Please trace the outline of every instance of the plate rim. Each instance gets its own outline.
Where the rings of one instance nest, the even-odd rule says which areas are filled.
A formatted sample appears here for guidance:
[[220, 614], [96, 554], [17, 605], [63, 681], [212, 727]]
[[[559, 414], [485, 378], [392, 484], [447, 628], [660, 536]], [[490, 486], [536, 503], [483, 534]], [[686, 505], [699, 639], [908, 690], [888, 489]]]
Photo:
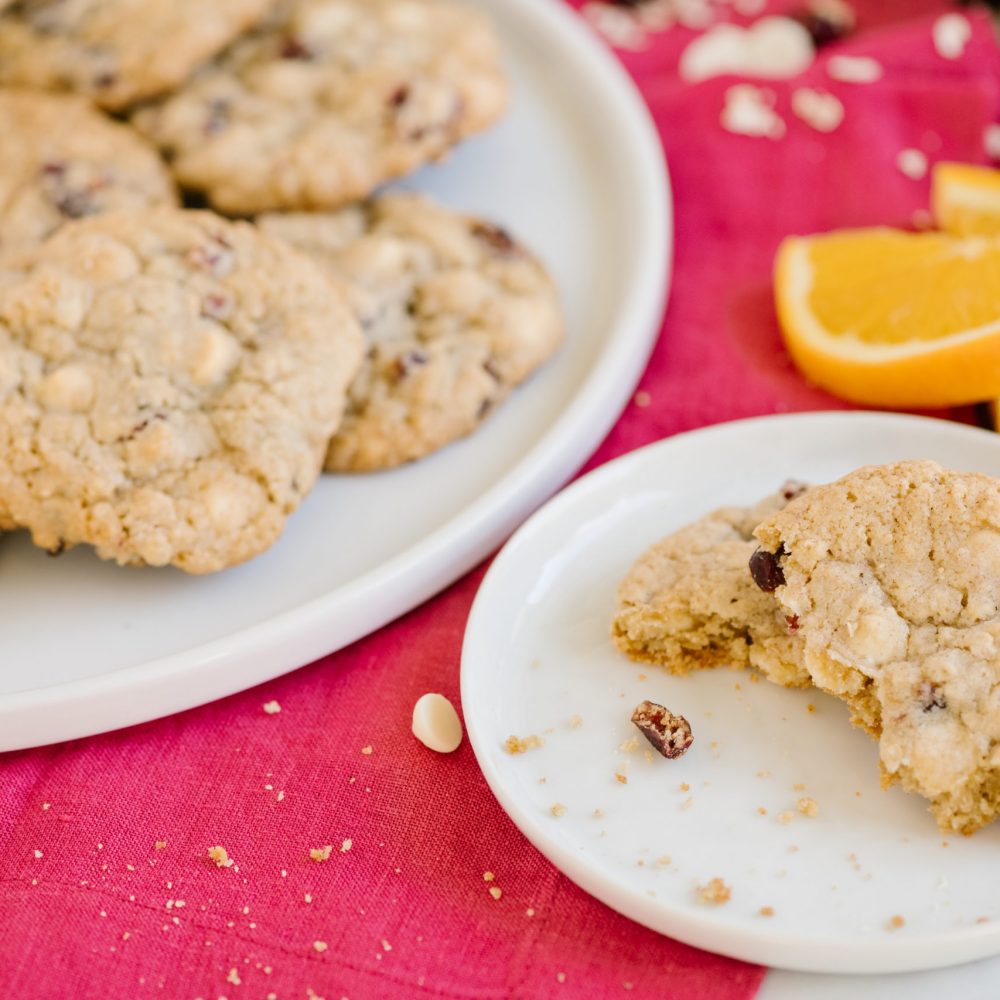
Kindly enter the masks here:
[[[479, 620], [488, 615], [491, 593], [521, 549], [551, 519], [565, 515], [582, 497], [628, 475], [630, 466], [641, 466], [655, 456], [701, 438], [724, 437], [756, 426], [795, 423], [876, 425], [880, 427], [933, 428], [960, 436], [982, 436], [982, 441], [992, 438], [1000, 454], [1000, 435], [985, 429], [938, 418], [892, 412], [859, 410], [821, 410], [766, 415], [729, 421], [680, 433], [628, 452], [585, 474], [541, 506], [508, 540], [482, 579], [469, 613], [461, 654], [460, 689], [465, 729], [481, 772], [504, 812], [537, 850], [579, 887], [614, 910], [648, 928], [692, 946], [746, 962], [793, 971], [844, 975], [925, 971], [952, 966], [1000, 954], [1000, 925], [983, 924], [941, 932], [863, 940], [830, 938], [823, 941], [777, 933], [758, 939], [739, 926], [714, 919], [711, 913], [671, 905], [621, 887], [562, 844], [552, 828], [511, 794], [494, 762], [477, 714], [466, 709], [476, 702], [474, 666]], [[849, 947], [854, 953], [849, 969], [843, 965], [843, 951]], [[946, 958], [928, 958], [933, 949], [948, 949]]]
[[[485, 558], [524, 518], [576, 472], [615, 423], [645, 368], [660, 328], [672, 279], [674, 213], [668, 168], [651, 112], [623, 66], [575, 12], [559, 0], [486, 0], [488, 9], [499, 5], [536, 37], [556, 37], [613, 107], [618, 146], [631, 151], [623, 161], [631, 188], [640, 193], [644, 209], [633, 218], [637, 266], [618, 304], [611, 333], [564, 410], [519, 462], [448, 524], [354, 580], [265, 621], [186, 650], [85, 679], [59, 683], [0, 696], [0, 752], [19, 750], [101, 733], [160, 718], [242, 691], [312, 662], [366, 636], [441, 591]], [[198, 675], [197, 692], [177, 684], [192, 671]], [[337, 630], [324, 622], [333, 607], [339, 608]], [[230, 672], [237, 666], [242, 673], [234, 684]]]

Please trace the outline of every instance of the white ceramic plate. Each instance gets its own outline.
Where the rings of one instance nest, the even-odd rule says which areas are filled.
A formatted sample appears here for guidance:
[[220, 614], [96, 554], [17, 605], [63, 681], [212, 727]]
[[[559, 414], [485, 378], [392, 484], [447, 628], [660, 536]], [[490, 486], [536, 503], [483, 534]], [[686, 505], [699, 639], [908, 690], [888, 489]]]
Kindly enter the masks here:
[[574, 472], [607, 432], [637, 381], [660, 323], [669, 272], [671, 213], [659, 141], [641, 99], [611, 55], [558, 0], [487, 0], [503, 35], [514, 91], [511, 112], [498, 128], [465, 144], [445, 165], [424, 171], [406, 185], [432, 193], [450, 205], [494, 217], [538, 250], [560, 285], [568, 317], [569, 339], [559, 356], [501, 408], [475, 436], [411, 467], [372, 476], [324, 477], [272, 551], [244, 566], [210, 578], [191, 579], [176, 571], [127, 571], [101, 563], [83, 548], [51, 560], [17, 536], [0, 541], [0, 751], [94, 733], [161, 716], [252, 686], [334, 650], [373, 630], [430, 596], [480, 560], [529, 512]]
[[[574, 881], [609, 905], [651, 928], [702, 948], [767, 965], [823, 972], [882, 972], [924, 969], [1000, 953], [1000, 902], [992, 876], [1000, 848], [1000, 829], [989, 828], [969, 839], [941, 836], [920, 798], [878, 788], [877, 746], [849, 723], [844, 705], [813, 690], [786, 690], [727, 669], [676, 677], [627, 661], [608, 638], [617, 583], [650, 543], [720, 505], [751, 503], [776, 489], [787, 478], [826, 482], [862, 464], [927, 456], [953, 468], [1000, 474], [1000, 436], [973, 428], [901, 415], [841, 413], [770, 417], [723, 425], [666, 440], [616, 460], [581, 479], [538, 511], [509, 541], [483, 581], [469, 620], [462, 660], [462, 699], [467, 729], [481, 767], [498, 800], [529, 839]], [[696, 739], [688, 755], [672, 762], [618, 749], [637, 733], [628, 720], [632, 708], [646, 697], [688, 717]], [[732, 888], [732, 900], [716, 907], [697, 902], [696, 887], [717, 876]], [[540, 735], [544, 746], [513, 757], [502, 746], [508, 735]], [[815, 799], [821, 814], [810, 819], [795, 810], [803, 795]], [[621, 761], [628, 761], [626, 785], [614, 777]], [[898, 914], [906, 925], [891, 931], [887, 923]], [[558, 818], [549, 811], [556, 802], [567, 808]], [[777, 815], [790, 810], [795, 818], [784, 825]]]

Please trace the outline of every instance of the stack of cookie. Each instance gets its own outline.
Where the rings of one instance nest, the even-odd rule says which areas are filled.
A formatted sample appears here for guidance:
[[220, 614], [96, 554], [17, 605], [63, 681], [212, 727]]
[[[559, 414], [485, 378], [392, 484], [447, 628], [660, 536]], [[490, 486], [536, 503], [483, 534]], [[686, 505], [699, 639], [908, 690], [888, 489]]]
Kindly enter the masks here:
[[1000, 483], [985, 475], [947, 471], [927, 460], [861, 468], [833, 483], [808, 489], [792, 484], [755, 507], [720, 509], [663, 540], [642, 556], [622, 583], [612, 631], [616, 644], [632, 658], [662, 664], [673, 673], [722, 665], [755, 667], [773, 681], [788, 686], [812, 685], [846, 702], [854, 723], [878, 740], [883, 785], [898, 784], [925, 797], [942, 831], [969, 834], [1000, 816]]
[[0, 531], [27, 527], [36, 543], [54, 553], [83, 542], [120, 564], [172, 565], [201, 574], [251, 558], [272, 544], [321, 471], [377, 470], [417, 459], [475, 429], [496, 404], [554, 352], [564, 333], [555, 287], [539, 262], [500, 227], [405, 193], [372, 194], [381, 184], [445, 155], [457, 142], [491, 125], [504, 111], [507, 92], [496, 35], [486, 17], [457, 0], [186, 0], [138, 4], [128, 0], [0, 0], [0, 127], [6, 155], [0, 177]]

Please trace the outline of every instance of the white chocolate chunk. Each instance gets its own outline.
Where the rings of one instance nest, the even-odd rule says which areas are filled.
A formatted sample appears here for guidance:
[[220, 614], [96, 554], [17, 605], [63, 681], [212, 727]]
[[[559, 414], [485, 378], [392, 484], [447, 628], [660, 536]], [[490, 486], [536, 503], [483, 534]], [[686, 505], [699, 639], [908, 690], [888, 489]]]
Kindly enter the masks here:
[[417, 739], [430, 749], [440, 753], [450, 753], [457, 749], [461, 742], [463, 733], [462, 725], [456, 710], [449, 700], [441, 694], [427, 693], [420, 697], [414, 705], [412, 720], [412, 730]]

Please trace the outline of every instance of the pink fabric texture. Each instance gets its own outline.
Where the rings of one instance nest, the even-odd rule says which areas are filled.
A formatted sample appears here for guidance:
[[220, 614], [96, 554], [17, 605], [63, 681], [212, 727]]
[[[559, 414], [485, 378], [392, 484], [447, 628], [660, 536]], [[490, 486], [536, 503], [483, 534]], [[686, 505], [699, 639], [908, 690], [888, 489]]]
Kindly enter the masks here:
[[[522, 838], [488, 792], [467, 742], [451, 756], [437, 756], [416, 743], [409, 731], [411, 706], [421, 693], [438, 689], [457, 703], [460, 641], [481, 568], [434, 600], [359, 643], [274, 683], [178, 716], [106, 736], [0, 757], [0, 996], [15, 998], [309, 998], [605, 998], [618, 996], [739, 1000], [755, 995], [764, 970], [695, 950], [647, 931], [592, 900], [557, 872]], [[932, 47], [930, 25], [946, 4], [913, 0], [858, 0], [862, 30], [826, 51], [801, 80], [761, 84], [774, 91], [788, 131], [781, 141], [728, 134], [718, 122], [729, 78], [682, 86], [675, 73], [677, 55], [693, 32], [680, 28], [652, 37], [647, 51], [620, 54], [649, 101], [667, 149], [676, 200], [676, 267], [665, 329], [636, 397], [590, 463], [592, 467], [658, 438], [710, 423], [770, 412], [844, 406], [801, 380], [782, 350], [771, 303], [770, 268], [776, 243], [786, 234], [857, 224], [907, 225], [927, 205], [928, 181], [904, 176], [895, 163], [900, 150], [914, 147], [934, 159], [984, 160], [983, 133], [998, 108], [998, 57], [985, 17], [971, 14], [973, 37], [961, 59], [946, 62]], [[830, 135], [817, 132], [789, 112], [790, 92], [803, 84], [836, 94], [846, 107], [844, 123]], [[886, 67], [883, 79], [871, 85], [836, 83], [822, 69], [831, 51], [874, 54]], [[221, 868], [206, 857], [209, 846], [223, 845], [235, 863]], [[311, 860], [309, 850], [332, 845], [327, 861]], [[275, 699], [281, 712], [263, 711]]]

